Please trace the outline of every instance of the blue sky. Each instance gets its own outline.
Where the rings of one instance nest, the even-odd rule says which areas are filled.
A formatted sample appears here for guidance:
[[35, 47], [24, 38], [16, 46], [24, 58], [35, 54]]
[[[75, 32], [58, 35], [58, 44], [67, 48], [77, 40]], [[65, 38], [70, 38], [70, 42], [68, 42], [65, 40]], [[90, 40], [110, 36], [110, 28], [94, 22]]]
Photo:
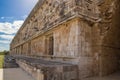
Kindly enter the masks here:
[[7, 50], [9, 50], [9, 45], [11, 41], [20, 27], [23, 23], [26, 18], [29, 14], [32, 9], [35, 5], [38, 0], [0, 0], [0, 51]]

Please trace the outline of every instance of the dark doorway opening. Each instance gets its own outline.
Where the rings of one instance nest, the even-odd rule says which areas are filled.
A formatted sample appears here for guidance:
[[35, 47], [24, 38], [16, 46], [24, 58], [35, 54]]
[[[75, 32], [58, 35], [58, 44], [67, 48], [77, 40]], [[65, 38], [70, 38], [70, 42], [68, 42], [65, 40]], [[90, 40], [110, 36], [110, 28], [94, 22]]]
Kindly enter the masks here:
[[54, 39], [52, 35], [50, 38], [49, 36], [49, 55], [53, 55], [54, 53]]
[[49, 55], [54, 55], [54, 39], [53, 35], [48, 35], [46, 38], [46, 54]]

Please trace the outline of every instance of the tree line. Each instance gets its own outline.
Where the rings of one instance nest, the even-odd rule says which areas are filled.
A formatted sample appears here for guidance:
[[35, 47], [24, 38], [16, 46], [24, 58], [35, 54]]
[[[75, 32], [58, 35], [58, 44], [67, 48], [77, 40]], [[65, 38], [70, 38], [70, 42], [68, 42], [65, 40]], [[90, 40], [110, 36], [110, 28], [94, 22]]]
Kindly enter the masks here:
[[3, 50], [5, 51], [1, 51], [0, 54], [1, 55], [8, 55], [9, 53], [9, 51]]

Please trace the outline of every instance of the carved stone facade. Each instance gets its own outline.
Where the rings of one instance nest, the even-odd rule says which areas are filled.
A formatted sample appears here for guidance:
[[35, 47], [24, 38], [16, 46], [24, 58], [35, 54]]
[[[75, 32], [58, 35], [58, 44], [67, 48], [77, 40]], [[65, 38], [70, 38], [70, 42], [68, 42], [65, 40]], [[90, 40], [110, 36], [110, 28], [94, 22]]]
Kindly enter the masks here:
[[[38, 2], [22, 26], [19, 30], [14, 38], [11, 43], [10, 52], [12, 56], [19, 58], [17, 57], [21, 58], [16, 60], [18, 60], [18, 64], [31, 74], [32, 74], [32, 70], [34, 70], [34, 68], [41, 69], [45, 68], [45, 69], [49, 71], [42, 75], [47, 76], [47, 79], [43, 79], [45, 80], [80, 80], [87, 77], [94, 76], [100, 76], [107, 75], [116, 71], [120, 69], [120, 40], [119, 23], [120, 25], [119, 14], [120, 4], [119, 0], [65, 0], [39, 0]], [[29, 63], [25, 62], [28, 61], [22, 57], [26, 57], [25, 56], [30, 58], [34, 60], [37, 59], [43, 59], [47, 61], [54, 61], [62, 63], [71, 64], [70, 66], [62, 65], [60, 67], [59, 65], [55, 66], [52, 62], [53, 74], [49, 72], [51, 72], [51, 68], [50, 66], [46, 68], [46, 65], [39, 67], [34, 66], [32, 69], [31, 64], [35, 64], [33, 63], [35, 62], [31, 61]], [[49, 79], [50, 75], [49, 74], [53, 75], [57, 72], [59, 76], [59, 70], [61, 67], [63, 71], [60, 74], [62, 73], [66, 75], [61, 75], [61, 79], [60, 78], [60, 76], [53, 79]], [[66, 71], [72, 65], [75, 65], [68, 72], [64, 71], [64, 66], [65, 66]], [[69, 79], [71, 73], [72, 75], [74, 72], [78, 72], [73, 75], [77, 77]], [[41, 66], [42, 63], [37, 65]], [[67, 77], [67, 79], [63, 78]], [[66, 74], [68, 73], [69, 75]], [[42, 79], [37, 79], [40, 80]]]

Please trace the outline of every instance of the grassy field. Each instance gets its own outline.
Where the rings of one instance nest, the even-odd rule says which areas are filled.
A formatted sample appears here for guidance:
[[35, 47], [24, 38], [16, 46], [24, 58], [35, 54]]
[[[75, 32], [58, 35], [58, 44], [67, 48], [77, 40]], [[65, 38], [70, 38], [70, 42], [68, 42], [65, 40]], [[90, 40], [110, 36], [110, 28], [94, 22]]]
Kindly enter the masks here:
[[3, 68], [4, 59], [4, 55], [0, 55], [0, 68]]

